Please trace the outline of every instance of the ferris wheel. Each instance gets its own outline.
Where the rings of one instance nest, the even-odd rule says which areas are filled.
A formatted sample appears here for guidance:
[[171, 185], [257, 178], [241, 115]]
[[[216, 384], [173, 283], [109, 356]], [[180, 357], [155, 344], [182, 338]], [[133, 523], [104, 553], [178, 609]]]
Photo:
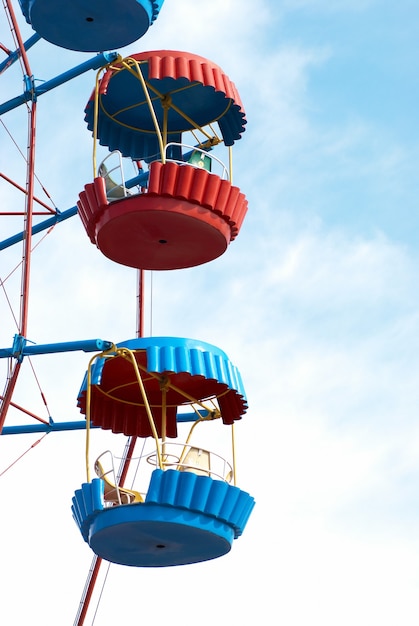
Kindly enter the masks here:
[[[200, 266], [221, 256], [238, 235], [248, 208], [246, 196], [233, 182], [233, 147], [245, 131], [246, 115], [235, 85], [215, 62], [183, 50], [142, 50], [125, 57], [113, 51], [140, 39], [157, 20], [164, 0], [119, 0], [110, 14], [95, 0], [60, 5], [52, 0], [19, 0], [19, 6], [5, 0], [5, 12], [15, 39], [14, 50], [1, 43], [0, 73], [5, 74], [19, 62], [23, 75], [24, 92], [0, 103], [1, 116], [21, 106], [28, 110], [25, 187], [3, 171], [1, 179], [23, 197], [23, 208], [0, 211], [3, 220], [11, 218], [23, 226], [0, 242], [0, 249], [6, 253], [17, 245], [21, 248], [19, 314], [15, 314], [16, 330], [12, 344], [0, 348], [0, 356], [7, 364], [4, 389], [0, 398], [0, 430], [5, 434], [85, 429], [85, 482], [75, 486], [70, 510], [81, 536], [91, 549], [93, 562], [74, 624], [83, 624], [102, 561], [137, 567], [172, 567], [215, 559], [227, 554], [243, 532], [254, 506], [254, 498], [237, 484], [234, 428], [249, 408], [239, 369], [222, 349], [198, 338], [144, 335], [144, 270], [165, 272]], [[96, 338], [41, 344], [28, 339], [33, 238], [70, 218], [80, 220], [86, 234], [85, 242], [112, 263], [138, 270], [138, 320], [136, 336], [119, 342]], [[84, 111], [85, 130], [92, 142], [92, 166], [75, 206], [62, 210], [37, 195], [36, 130], [38, 99], [49, 91], [93, 69], [96, 74]], [[25, 363], [40, 354], [65, 354], [76, 351], [90, 353], [74, 397], [82, 417], [77, 422], [52, 422], [15, 403], [14, 392]], [[71, 51], [96, 53], [89, 59], [43, 84], [35, 81], [31, 67], [30, 51], [41, 39]], [[124, 452], [119, 460], [110, 448], [92, 458], [92, 442], [98, 429], [127, 437]], [[216, 423], [222, 424], [228, 443], [221, 452], [210, 447], [208, 433]], [[22, 16], [35, 32], [26, 42], [21, 38], [19, 25]], [[24, 424], [7, 424], [11, 408], [21, 414]], [[0, 277], [7, 302], [8, 274]], [[98, 159], [99, 147], [107, 151], [105, 158]]]

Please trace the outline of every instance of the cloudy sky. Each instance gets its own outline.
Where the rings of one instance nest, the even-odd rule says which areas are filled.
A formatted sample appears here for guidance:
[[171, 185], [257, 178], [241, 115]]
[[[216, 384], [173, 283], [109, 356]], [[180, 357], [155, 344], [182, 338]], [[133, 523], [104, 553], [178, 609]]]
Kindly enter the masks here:
[[[223, 348], [242, 373], [250, 408], [237, 427], [238, 484], [258, 502], [244, 533], [227, 557], [197, 565], [153, 571], [111, 565], [94, 623], [105, 626], [117, 619], [137, 623], [159, 619], [212, 626], [217, 623], [347, 626], [416, 626], [419, 618], [419, 427], [418, 410], [419, 338], [418, 245], [419, 150], [417, 117], [419, 8], [413, 0], [392, 3], [385, 0], [212, 0], [166, 0], [158, 19], [146, 35], [121, 53], [167, 48], [200, 54], [220, 65], [237, 86], [247, 114], [247, 130], [234, 149], [234, 181], [248, 197], [249, 211], [240, 234], [224, 255], [212, 263], [189, 270], [147, 274], [147, 334], [198, 338]], [[84, 479], [84, 433], [49, 434], [37, 446], [38, 434], [0, 437], [3, 587], [1, 613], [9, 625], [38, 622], [44, 626], [73, 623], [92, 557], [70, 515], [71, 496]], [[135, 336], [136, 271], [109, 262], [90, 243], [77, 216], [35, 239], [31, 277], [28, 338], [37, 344], [97, 337], [117, 342]], [[96, 76], [92, 71], [38, 99], [36, 174], [61, 211], [74, 206], [84, 185], [92, 180], [92, 140], [82, 118]], [[33, 358], [36, 381], [26, 360], [14, 401], [56, 422], [79, 419], [75, 400], [90, 356], [77, 354]], [[19, 315], [20, 245], [1, 253], [0, 347], [10, 347]], [[0, 118], [0, 171], [24, 185], [25, 163], [17, 148], [26, 151], [27, 110], [21, 106]], [[41, 42], [28, 54], [36, 81], [47, 80], [91, 57]], [[18, 65], [1, 76], [1, 102], [21, 94], [22, 78]], [[1, 180], [1, 211], [22, 210], [22, 195]], [[120, 454], [125, 440], [99, 432], [94, 444], [100, 450], [112, 446]], [[2, 217], [1, 239], [22, 230], [22, 217]], [[0, 43], [13, 47], [5, 15], [0, 18]], [[12, 410], [5, 425], [31, 421]], [[14, 2], [24, 38], [31, 33]], [[47, 400], [45, 408], [36, 380]], [[93, 624], [94, 606], [86, 623]], [[0, 363], [5, 380], [7, 363]]]

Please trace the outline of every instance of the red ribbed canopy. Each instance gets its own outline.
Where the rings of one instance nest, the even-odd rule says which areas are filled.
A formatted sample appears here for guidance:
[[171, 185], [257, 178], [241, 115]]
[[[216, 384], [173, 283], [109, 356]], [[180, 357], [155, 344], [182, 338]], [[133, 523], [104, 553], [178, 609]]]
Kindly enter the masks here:
[[[167, 141], [181, 142], [181, 135], [196, 126], [203, 127], [217, 121], [225, 145], [233, 145], [245, 130], [246, 120], [240, 97], [235, 86], [219, 66], [201, 56], [185, 52], [166, 50], [137, 53], [107, 70], [100, 82], [99, 93], [98, 136], [100, 143], [135, 159], [150, 159], [160, 152], [155, 128], [143, 86], [138, 73], [138, 67], [147, 83], [147, 91], [152, 100], [159, 126], [162, 131], [165, 110], [167, 114]], [[94, 91], [85, 109], [88, 128], [94, 130]]]

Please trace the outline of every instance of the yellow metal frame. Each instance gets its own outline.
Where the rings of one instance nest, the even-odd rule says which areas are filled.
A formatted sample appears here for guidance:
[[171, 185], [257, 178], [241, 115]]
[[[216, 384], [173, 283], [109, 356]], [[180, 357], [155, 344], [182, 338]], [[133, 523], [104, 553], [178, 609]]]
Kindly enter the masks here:
[[[104, 115], [115, 120], [115, 115], [110, 115], [102, 106], [100, 99], [100, 79], [107, 70], [118, 71], [127, 70], [141, 82], [146, 102], [149, 108], [159, 145], [162, 163], [165, 163], [165, 147], [167, 143], [168, 127], [167, 129], [168, 112], [170, 108], [180, 115], [194, 128], [190, 131], [197, 141], [200, 148], [204, 148], [215, 146], [222, 142], [211, 122], [207, 125], [212, 133], [208, 132], [174, 104], [170, 96], [162, 93], [147, 81], [142, 73], [141, 66], [148, 62], [144, 60], [140, 62], [131, 57], [122, 58], [120, 55], [117, 60], [101, 68], [96, 75], [94, 99], [93, 142], [93, 166], [94, 178], [98, 174], [97, 163], [97, 140], [99, 105]], [[151, 97], [149, 92], [150, 90], [161, 103], [164, 111], [163, 122], [163, 129], [160, 128]], [[230, 182], [232, 178], [232, 151], [230, 145], [229, 150]], [[203, 141], [196, 136], [195, 131], [202, 133], [205, 138]], [[217, 119], [221, 118], [231, 105], [229, 103]], [[198, 83], [191, 83], [191, 85], [183, 87], [178, 91], [183, 91]], [[128, 125], [119, 123], [126, 128], [133, 128]], [[133, 106], [139, 105], [137, 101]], [[132, 107], [120, 110], [127, 110]]]
[[[179, 464], [184, 459], [190, 446], [190, 441], [193, 433], [198, 424], [220, 418], [222, 413], [212, 400], [200, 401], [171, 383], [169, 377], [150, 372], [143, 366], [139, 366], [135, 358], [135, 352], [125, 347], [118, 348], [113, 344], [110, 349], [97, 354], [90, 359], [87, 371], [86, 414], [86, 444], [85, 455], [87, 482], [90, 482], [90, 441], [91, 419], [91, 390], [92, 368], [95, 361], [100, 358], [108, 359], [119, 356], [127, 360], [132, 364], [140, 390], [154, 440], [156, 448], [157, 466], [164, 471], [164, 461], [166, 437], [167, 413], [167, 392], [170, 388], [184, 397], [189, 403], [198, 416], [197, 420], [192, 424], [179, 460]], [[151, 408], [144, 385], [142, 373], [159, 380], [162, 396], [162, 431], [160, 439], [156, 428]], [[232, 446], [232, 460], [234, 483], [236, 485], [236, 461], [234, 427], [233, 423], [231, 432]], [[203, 417], [200, 413], [200, 408], [208, 414]], [[112, 398], [113, 396], [100, 390], [105, 395]]]

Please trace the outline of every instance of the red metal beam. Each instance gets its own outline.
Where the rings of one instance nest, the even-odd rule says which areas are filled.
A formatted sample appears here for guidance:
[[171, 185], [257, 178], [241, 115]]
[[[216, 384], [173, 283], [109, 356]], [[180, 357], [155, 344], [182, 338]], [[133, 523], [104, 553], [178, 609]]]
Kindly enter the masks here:
[[93, 560], [93, 564], [91, 569], [89, 573], [89, 581], [87, 587], [84, 592], [80, 605], [79, 612], [74, 623], [74, 626], [82, 626], [84, 623], [90, 602], [92, 596], [99, 572], [102, 561], [100, 557], [95, 556]]
[[[22, 275], [20, 317], [19, 332], [21, 336], [25, 337], [27, 332], [28, 312], [30, 267], [32, 235], [32, 219], [34, 196], [35, 143], [36, 135], [36, 101], [32, 101], [29, 105], [27, 160], [27, 190], [25, 212], [25, 235], [23, 243], [23, 270]], [[21, 366], [21, 361], [16, 361], [12, 374], [7, 383], [3, 399], [0, 410], [0, 434], [3, 427], [10, 404]], [[6, 0], [6, 4], [21, 54], [25, 69], [28, 78], [32, 79], [32, 74], [14, 11], [10, 0]]]
[[21, 362], [16, 362], [11, 376], [8, 381], [5, 390], [3, 398], [0, 409], [0, 433], [2, 431], [7, 414], [11, 401], [17, 380], [21, 365]]
[[[18, 410], [40, 422], [46, 425], [50, 425], [48, 421], [31, 412], [19, 405], [13, 402], [10, 402], [9, 405]], [[0, 395], [0, 400], [4, 401], [4, 396]]]
[[21, 296], [20, 327], [20, 335], [26, 337], [27, 332], [28, 314], [30, 275], [31, 258], [32, 236], [32, 224], [34, 193], [35, 146], [36, 134], [36, 102], [32, 102], [29, 113], [28, 152], [27, 177], [27, 195], [26, 199], [25, 234], [23, 245], [23, 270]]
[[137, 274], [138, 278], [137, 293], [137, 330], [136, 337], [144, 337], [144, 270], [140, 269]]
[[[89, 573], [87, 583], [74, 624], [74, 626], [83, 626], [94, 590], [102, 561], [100, 557], [94, 556], [93, 565]], [[144, 271], [139, 269], [138, 277], [137, 312], [137, 336], [142, 337], [144, 332]], [[137, 440], [137, 437], [131, 437], [127, 453], [124, 462], [120, 478], [118, 483], [120, 487], [123, 487], [125, 482]]]
[[[22, 193], [27, 194], [27, 190], [17, 183], [4, 174], [0, 172], [0, 177], [7, 181], [10, 184], [22, 192]], [[45, 203], [36, 197], [34, 195], [34, 201], [42, 206], [47, 209], [49, 215], [50, 214], [55, 214], [56, 210], [50, 207]], [[20, 213], [10, 212], [2, 212], [1, 215], [17, 215]], [[38, 215], [43, 215], [48, 213], [43, 212], [44, 213], [35, 213]]]
[[29, 62], [21, 35], [20, 30], [12, 4], [11, 0], [5, 0], [5, 2], [17, 40], [18, 46], [20, 50], [21, 56], [25, 69], [27, 76], [31, 76], [32, 75]]

